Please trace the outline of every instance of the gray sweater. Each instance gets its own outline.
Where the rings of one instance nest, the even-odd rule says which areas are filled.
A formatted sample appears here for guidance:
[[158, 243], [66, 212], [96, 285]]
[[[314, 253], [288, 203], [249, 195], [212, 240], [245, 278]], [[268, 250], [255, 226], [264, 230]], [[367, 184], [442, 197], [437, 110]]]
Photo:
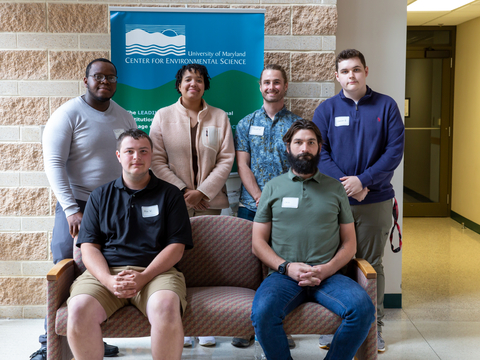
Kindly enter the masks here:
[[57, 199], [62, 207], [67, 217], [80, 211], [75, 199], [86, 201], [93, 190], [99, 186], [118, 178], [121, 174], [121, 166], [116, 157], [116, 139], [125, 129], [138, 128], [132, 116], [112, 100], [108, 109], [104, 112], [96, 110], [87, 104], [80, 96], [65, 103], [53, 113], [46, 125], [43, 135], [43, 154], [46, 174]]

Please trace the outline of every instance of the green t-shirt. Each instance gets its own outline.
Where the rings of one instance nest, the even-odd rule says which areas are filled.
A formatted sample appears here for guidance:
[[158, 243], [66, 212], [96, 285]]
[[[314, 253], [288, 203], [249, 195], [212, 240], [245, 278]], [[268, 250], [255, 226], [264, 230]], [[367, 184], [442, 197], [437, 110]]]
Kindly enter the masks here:
[[318, 172], [312, 178], [304, 179], [295, 175], [290, 171], [273, 179], [267, 183], [262, 193], [254, 221], [262, 223], [272, 222], [271, 240], [271, 246], [277, 255], [290, 262], [302, 262], [312, 265], [324, 264], [331, 260], [335, 254], [340, 244], [340, 224], [346, 224], [354, 222], [347, 195], [341, 183], [334, 179]]

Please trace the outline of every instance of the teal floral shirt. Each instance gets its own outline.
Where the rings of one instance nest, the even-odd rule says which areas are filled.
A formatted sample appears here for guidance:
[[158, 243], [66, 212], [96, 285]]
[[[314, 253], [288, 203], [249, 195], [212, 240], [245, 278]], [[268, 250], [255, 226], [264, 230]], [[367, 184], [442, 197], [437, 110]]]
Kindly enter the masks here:
[[[273, 120], [269, 118], [262, 105], [262, 108], [247, 116], [240, 121], [236, 127], [235, 140], [235, 150], [249, 153], [251, 158], [250, 162], [250, 166], [258, 185], [262, 191], [266, 183], [272, 179], [288, 171], [289, 167], [286, 154], [286, 147], [282, 139], [284, 135], [295, 121], [302, 118], [289, 111], [285, 107], [276, 114]], [[240, 197], [240, 203], [248, 209], [257, 212], [257, 207], [254, 199], [242, 185]]]

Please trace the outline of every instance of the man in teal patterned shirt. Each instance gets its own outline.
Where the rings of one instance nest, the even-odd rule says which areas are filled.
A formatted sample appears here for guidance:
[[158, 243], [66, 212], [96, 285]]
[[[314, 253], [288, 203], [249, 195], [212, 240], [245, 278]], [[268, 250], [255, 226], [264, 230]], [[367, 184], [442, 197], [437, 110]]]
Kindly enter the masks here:
[[[288, 80], [285, 70], [278, 64], [269, 64], [263, 69], [260, 79], [260, 90], [264, 100], [262, 108], [248, 115], [239, 122], [236, 128], [235, 141], [235, 146], [238, 170], [242, 183], [238, 217], [253, 221], [263, 188], [267, 182], [289, 170], [286, 148], [282, 138], [293, 123], [302, 118], [285, 109], [284, 100], [288, 87]], [[239, 347], [248, 347], [252, 339], [233, 338], [232, 345]], [[288, 336], [289, 347], [293, 348], [295, 344], [292, 338]]]
[[293, 123], [301, 118], [286, 109], [284, 100], [288, 87], [288, 82], [285, 70], [280, 65], [270, 64], [263, 69], [260, 80], [260, 88], [264, 101], [262, 108], [248, 115], [239, 122], [236, 128], [235, 141], [235, 146], [238, 170], [242, 183], [238, 216], [253, 221], [262, 191], [268, 181], [288, 171], [289, 167], [287, 160], [286, 149], [282, 139], [284, 135]]

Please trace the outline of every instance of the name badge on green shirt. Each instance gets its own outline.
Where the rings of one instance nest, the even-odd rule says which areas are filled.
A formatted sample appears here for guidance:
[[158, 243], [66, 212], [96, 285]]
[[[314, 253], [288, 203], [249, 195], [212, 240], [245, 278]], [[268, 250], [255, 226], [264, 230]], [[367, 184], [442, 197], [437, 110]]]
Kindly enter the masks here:
[[298, 208], [299, 200], [299, 198], [293, 197], [284, 197], [282, 200], [282, 208]]

